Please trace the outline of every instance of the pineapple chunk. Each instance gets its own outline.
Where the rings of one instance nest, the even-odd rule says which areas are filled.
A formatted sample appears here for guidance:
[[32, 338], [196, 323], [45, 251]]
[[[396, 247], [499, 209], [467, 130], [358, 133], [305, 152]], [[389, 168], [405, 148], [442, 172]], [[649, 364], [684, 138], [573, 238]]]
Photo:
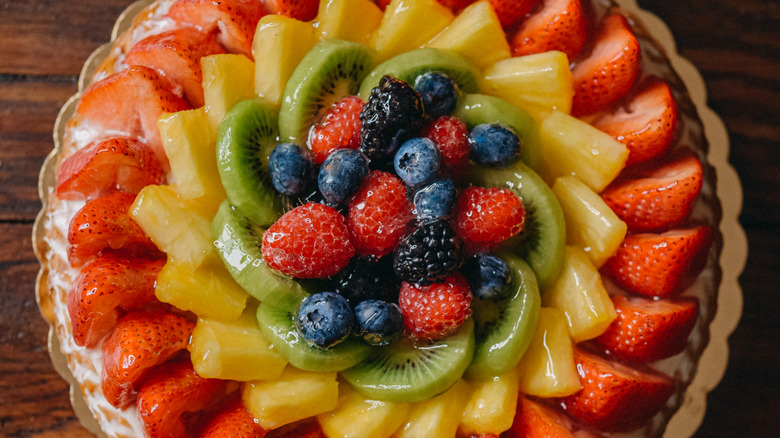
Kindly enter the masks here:
[[378, 61], [381, 62], [399, 54], [421, 47], [450, 24], [455, 17], [449, 9], [436, 0], [392, 0], [386, 8], [380, 25], [372, 37], [371, 44], [378, 52]]
[[612, 301], [603, 284], [599, 273], [583, 249], [572, 246], [567, 246], [563, 270], [557, 281], [545, 294], [543, 298], [543, 305], [556, 308], [563, 311], [568, 321], [569, 332], [572, 338], [576, 342], [592, 339], [602, 334], [617, 316]]
[[511, 427], [515, 415], [519, 391], [519, 375], [517, 366], [503, 375], [472, 383], [472, 391], [471, 396], [463, 412], [459, 429], [464, 435], [493, 434], [497, 435]]
[[324, 0], [320, 2], [317, 18], [319, 35], [320, 40], [330, 39], [332, 38], [356, 42], [361, 44], [368, 45], [372, 35], [379, 26], [383, 16], [382, 10], [370, 0]]
[[628, 157], [628, 150], [625, 145], [585, 122], [559, 111], [554, 111], [542, 121], [540, 128], [543, 150], [543, 160], [541, 173], [550, 186], [558, 176], [575, 175], [597, 193], [601, 192], [622, 170]]
[[249, 296], [233, 279], [227, 271], [218, 255], [212, 252], [205, 259], [201, 265], [193, 269], [191, 265], [169, 258], [158, 277], [155, 288], [155, 295], [162, 302], [170, 304], [180, 309], [194, 312], [197, 316], [225, 321], [235, 321], [242, 313], [245, 307]]
[[416, 438], [420, 437], [433, 438], [451, 438], [455, 436], [459, 422], [453, 421], [453, 415], [462, 411], [470, 395], [470, 386], [463, 380], [459, 380], [447, 391], [433, 398], [424, 401], [413, 403], [410, 407], [410, 413], [405, 424], [395, 433], [394, 438]]
[[574, 94], [572, 77], [567, 56], [563, 53], [558, 51], [547, 52], [502, 60], [487, 68], [483, 73], [480, 89], [487, 94], [501, 97], [532, 115], [538, 122], [552, 111], [557, 110], [567, 114], [571, 111], [572, 99]]
[[227, 112], [239, 101], [255, 97], [254, 90], [255, 64], [247, 56], [236, 54], [218, 54], [201, 58], [202, 76], [202, 82], [204, 91], [205, 111], [211, 124], [213, 132], [217, 132], [218, 127]]
[[583, 248], [594, 265], [599, 268], [612, 256], [622, 243], [627, 231], [627, 226], [602, 199], [602, 198], [576, 177], [572, 176], [565, 176], [557, 179], [553, 187], [553, 191], [560, 202], [565, 218], [567, 239], [569, 244]]
[[510, 49], [503, 29], [493, 8], [488, 1], [479, 1], [465, 8], [454, 20], [451, 24], [427, 43], [425, 47], [430, 47], [453, 50], [472, 61], [481, 70], [501, 60], [510, 58]]
[[199, 318], [188, 346], [195, 371], [202, 377], [242, 381], [276, 379], [281, 375], [287, 363], [261, 332], [257, 324], [254, 305], [236, 321], [230, 323], [209, 319]]
[[244, 404], [250, 412], [264, 429], [271, 429], [313, 416], [322, 414], [336, 408], [339, 402], [339, 385], [336, 379], [336, 373], [319, 373], [304, 371], [288, 365], [276, 380], [247, 382], [242, 388], [242, 397]]
[[572, 394], [582, 389], [573, 356], [573, 345], [568, 330], [567, 319], [560, 309], [542, 307], [540, 313], [536, 331], [530, 346], [518, 365], [520, 391], [526, 394], [543, 397], [558, 397]]
[[403, 425], [409, 411], [409, 403], [372, 400], [366, 398], [347, 384], [343, 384], [340, 389], [341, 393], [338, 402], [338, 406], [334, 411], [317, 416], [325, 434], [330, 437], [357, 438], [388, 438]]

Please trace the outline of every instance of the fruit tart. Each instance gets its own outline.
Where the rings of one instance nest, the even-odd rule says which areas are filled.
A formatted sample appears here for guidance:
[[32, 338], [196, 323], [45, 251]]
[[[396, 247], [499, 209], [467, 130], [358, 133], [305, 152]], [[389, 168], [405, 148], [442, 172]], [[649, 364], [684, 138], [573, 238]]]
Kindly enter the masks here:
[[52, 323], [53, 355], [66, 358], [67, 370], [102, 435], [113, 437], [500, 437], [661, 436], [696, 378], [720, 297], [723, 211], [700, 115], [663, 50], [631, 12], [607, 1], [553, 0], [400, 0], [256, 1], [159, 0], [135, 4], [120, 20], [111, 44], [101, 49], [82, 74], [82, 90], [64, 109], [57, 126], [58, 146], [42, 172], [43, 210], [36, 227], [36, 248], [43, 265], [38, 289], [42, 313]]

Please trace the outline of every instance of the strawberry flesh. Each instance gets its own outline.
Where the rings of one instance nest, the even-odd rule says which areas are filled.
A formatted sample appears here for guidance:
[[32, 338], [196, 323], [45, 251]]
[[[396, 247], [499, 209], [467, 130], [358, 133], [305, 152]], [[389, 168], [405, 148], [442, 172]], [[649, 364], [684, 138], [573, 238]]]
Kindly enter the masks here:
[[541, 2], [541, 7], [524, 20], [511, 40], [512, 56], [522, 56], [554, 50], [564, 52], [571, 61], [580, 52], [586, 41], [588, 34], [588, 24], [586, 16], [583, 12], [580, 0], [548, 0]]
[[280, 14], [302, 21], [312, 21], [317, 15], [319, 5], [319, 1], [315, 0], [265, 0], [264, 2], [267, 14]]
[[518, 400], [517, 408], [511, 429], [504, 433], [504, 438], [574, 438], [569, 426], [573, 423], [560, 411], [553, 408], [532, 400], [521, 394]]
[[516, 23], [535, 6], [536, 0], [489, 0], [501, 24], [505, 28], [510, 27]]

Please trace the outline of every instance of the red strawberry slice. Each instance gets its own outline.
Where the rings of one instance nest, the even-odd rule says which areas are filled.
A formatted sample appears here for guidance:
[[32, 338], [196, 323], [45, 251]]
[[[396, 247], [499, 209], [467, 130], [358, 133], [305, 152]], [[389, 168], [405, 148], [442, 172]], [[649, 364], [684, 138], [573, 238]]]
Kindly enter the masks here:
[[571, 416], [589, 426], [610, 432], [632, 430], [642, 425], [659, 412], [675, 390], [673, 379], [666, 375], [650, 370], [635, 369], [575, 348], [574, 356], [583, 389], [572, 395], [559, 399], [560, 406]]
[[119, 132], [126, 136], [141, 139], [156, 155], [164, 170], [168, 170], [168, 160], [163, 149], [157, 124], [159, 116], [165, 112], [175, 112], [190, 108], [185, 100], [174, 93], [169, 82], [153, 69], [143, 66], [133, 66], [91, 85], [83, 94], [75, 111], [87, 121], [95, 124], [108, 131]]
[[374, 0], [374, 3], [381, 9], [379, 10], [385, 11], [386, 8], [389, 4], [391, 0]]
[[580, 0], [544, 0], [539, 8], [531, 16], [524, 20], [511, 40], [511, 45], [513, 56], [521, 56], [555, 50], [563, 52], [572, 60], [579, 53], [586, 41], [588, 34], [588, 21], [582, 9]]
[[295, 423], [289, 424], [273, 430], [273, 438], [327, 438], [320, 424], [316, 418], [308, 418]]
[[73, 336], [77, 345], [89, 347], [93, 347], [102, 339], [109, 334], [116, 324], [122, 311], [137, 309], [158, 303], [154, 293], [156, 280], [165, 260], [130, 259], [108, 254], [85, 265], [68, 295], [68, 307], [72, 325]]
[[625, 238], [616, 252], [604, 265], [604, 273], [622, 287], [636, 294], [648, 297], [668, 297], [675, 294], [687, 285], [687, 280], [698, 272], [709, 248], [711, 240], [711, 229], [707, 226], [696, 226], [698, 227], [671, 230], [661, 234], [648, 233], [629, 235]]
[[255, 0], [224, 0], [220, 1], [206, 0], [178, 0], [171, 5], [168, 15], [179, 23], [190, 25], [208, 33], [218, 32], [217, 40], [231, 53], [239, 53], [253, 59], [252, 50], [252, 42], [258, 21], [265, 13], [263, 2]]
[[521, 200], [511, 191], [506, 189], [472, 186], [463, 190], [458, 199], [455, 208], [454, 229], [469, 247], [493, 247], [497, 244], [523, 231], [525, 220], [525, 210]]
[[337, 103], [324, 115], [322, 119], [311, 131], [308, 139], [309, 145], [314, 155], [315, 164], [321, 165], [330, 153], [338, 149], [356, 149], [360, 146], [361, 138], [360, 134], [362, 124], [360, 118], [360, 114], [364, 106], [363, 100], [357, 96], [347, 96]]
[[617, 317], [604, 333], [596, 339], [612, 356], [632, 361], [650, 362], [666, 358], [682, 352], [687, 344], [688, 337], [696, 322], [698, 314], [698, 301], [693, 299], [684, 299], [680, 300], [664, 299], [657, 300], [638, 297], [628, 298], [617, 294], [613, 299]]
[[120, 191], [128, 193], [137, 193], [146, 185], [164, 184], [166, 179], [163, 169], [155, 155], [144, 145], [134, 140], [126, 138], [112, 138], [93, 143], [81, 149], [63, 161], [58, 171], [57, 196], [62, 199], [93, 199], [104, 196], [114, 191]]
[[521, 394], [518, 400], [516, 413], [511, 428], [502, 435], [505, 438], [574, 438], [570, 428], [572, 421], [561, 412], [553, 408], [532, 400]]
[[141, 65], [149, 67], [161, 73], [173, 84], [181, 88], [185, 97], [192, 107], [202, 107], [204, 103], [200, 58], [208, 55], [224, 53], [224, 49], [217, 42], [214, 34], [206, 33], [191, 27], [186, 27], [150, 36], [140, 41], [127, 53], [125, 60], [126, 65]]
[[660, 79], [653, 77], [639, 90], [625, 106], [618, 107], [615, 111], [595, 121], [594, 126], [617, 139], [626, 145], [630, 152], [626, 165], [629, 166], [637, 163], [646, 162], [662, 156], [668, 151], [674, 139], [678, 117], [678, 108], [671, 90], [667, 83]]
[[212, 379], [204, 379], [196, 374], [188, 358], [179, 361], [154, 368], [148, 373], [143, 384], [138, 392], [137, 403], [137, 409], [146, 437], [151, 438], [184, 438], [195, 436], [189, 429], [188, 421], [189, 415], [184, 414], [194, 414], [219, 403], [223, 397], [229, 382], [224, 380]]
[[606, 109], [629, 92], [637, 78], [640, 68], [640, 46], [627, 21], [622, 15], [614, 14], [608, 16], [603, 20], [602, 27], [595, 39], [591, 54], [585, 59], [575, 64], [572, 70], [575, 93], [573, 100], [572, 114], [578, 117]]
[[702, 165], [698, 158], [692, 155], [687, 155], [668, 163], [642, 172], [639, 176], [616, 181], [602, 193], [602, 197], [619, 218], [625, 221], [630, 232], [661, 231], [683, 223], [690, 214], [703, 185]]
[[536, 0], [489, 0], [497, 15], [501, 24], [505, 28], [510, 27], [516, 23], [534, 7]]
[[216, 413], [198, 436], [200, 438], [262, 438], [266, 436], [267, 431], [263, 429], [252, 415], [247, 409], [240, 398], [239, 397], [227, 404], [227, 406]]
[[457, 330], [472, 313], [471, 304], [473, 297], [470, 287], [466, 279], [459, 273], [455, 272], [442, 282], [425, 286], [402, 283], [399, 296], [399, 305], [401, 309], [406, 333], [413, 338], [428, 340], [442, 339]]
[[466, 126], [460, 119], [450, 116], [442, 116], [434, 121], [425, 131], [424, 136], [432, 140], [436, 145], [440, 151], [442, 156], [442, 163], [444, 170], [452, 176], [458, 178], [464, 175], [469, 162], [470, 147], [468, 137], [468, 131]]
[[[460, 12], [463, 9], [476, 1], [477, 0], [436, 0], [441, 4], [447, 7], [456, 13]], [[390, 4], [390, 1], [386, 2]]]
[[265, 0], [264, 2], [267, 14], [280, 14], [303, 21], [308, 21], [312, 20], [317, 16], [319, 5], [319, 0]]
[[75, 214], [70, 224], [68, 234], [68, 256], [70, 264], [74, 267], [80, 267], [93, 258], [101, 256], [105, 253], [115, 252], [127, 255], [148, 256], [152, 258], [158, 258], [163, 255], [149, 238], [130, 216], [129, 209], [135, 198], [134, 194], [115, 192], [106, 196], [90, 201]]
[[128, 313], [121, 319], [103, 345], [102, 389], [107, 401], [116, 407], [124, 408], [134, 401], [138, 384], [147, 370], [165, 362], [186, 347], [195, 325], [182, 316], [161, 311], [141, 312]]

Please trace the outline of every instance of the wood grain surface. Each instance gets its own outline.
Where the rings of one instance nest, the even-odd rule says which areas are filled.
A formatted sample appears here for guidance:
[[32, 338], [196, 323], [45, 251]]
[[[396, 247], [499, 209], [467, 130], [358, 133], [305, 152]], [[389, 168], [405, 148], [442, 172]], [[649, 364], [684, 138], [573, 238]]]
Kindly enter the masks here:
[[[711, 108], [723, 118], [729, 132], [731, 146], [730, 161], [740, 175], [745, 195], [741, 220], [749, 240], [749, 260], [740, 281], [744, 291], [744, 318], [731, 338], [730, 364], [722, 382], [708, 397], [708, 412], [696, 437], [775, 437], [780, 429], [780, 302], [776, 288], [780, 281], [780, 267], [777, 262], [780, 245], [780, 103], [780, 4], [775, 0], [639, 0], [640, 6], [658, 15], [669, 26], [676, 39], [679, 52], [697, 67], [705, 79]], [[52, 127], [59, 108], [76, 89], [77, 76], [87, 56], [109, 38], [113, 22], [131, 0], [89, 0], [67, 1], [41, 0], [0, 0], [0, 247], [0, 437], [90, 437], [77, 421], [69, 404], [67, 385], [53, 369], [46, 348], [48, 326], [39, 314], [34, 297], [34, 286], [38, 265], [32, 250], [30, 234], [40, 204], [36, 188], [40, 166], [52, 147]]]

